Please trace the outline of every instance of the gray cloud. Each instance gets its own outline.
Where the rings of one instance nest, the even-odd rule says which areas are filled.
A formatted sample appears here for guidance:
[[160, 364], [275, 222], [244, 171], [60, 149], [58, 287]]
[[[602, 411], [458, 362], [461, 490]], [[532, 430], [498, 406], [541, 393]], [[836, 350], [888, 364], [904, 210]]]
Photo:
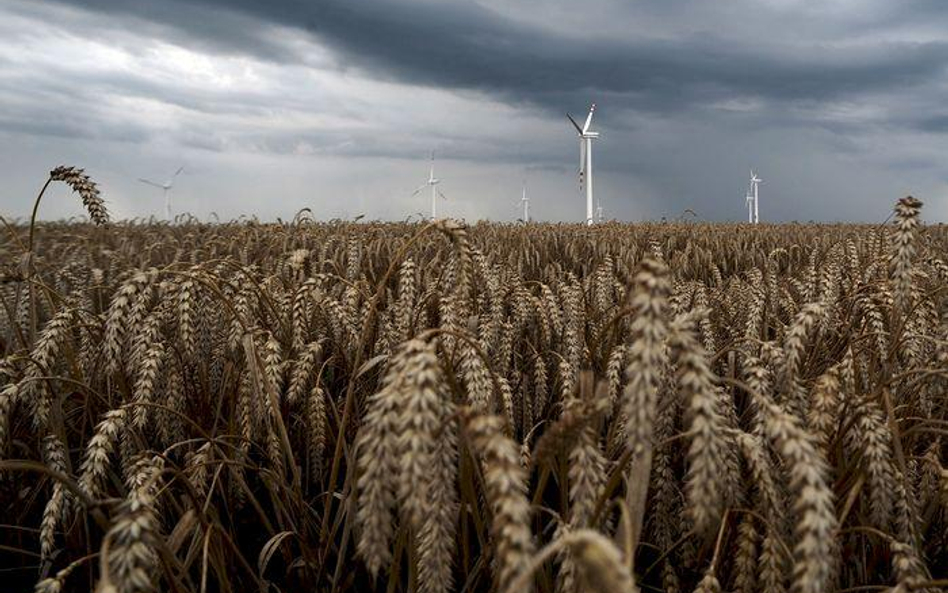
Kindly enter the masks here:
[[[446, 177], [453, 180], [451, 207], [462, 216], [509, 218], [508, 194], [516, 193], [523, 177], [544, 194], [533, 210], [554, 219], [574, 216], [576, 145], [562, 114], [596, 100], [603, 137], [596, 145], [597, 185], [608, 214], [632, 219], [676, 215], [688, 207], [711, 219], [741, 218], [746, 169], [754, 164], [766, 177], [764, 211], [770, 219], [883, 219], [896, 196], [909, 191], [934, 198], [936, 216], [948, 215], [938, 199], [948, 187], [948, 170], [941, 164], [948, 128], [942, 98], [947, 87], [948, 16], [937, 0], [851, 0], [820, 5], [800, 0], [736, 0], [725, 5], [695, 0], [569, 3], [559, 0], [440, 2], [424, 0], [212, 0], [145, 2], [110, 0], [61, 0], [53, 5], [14, 0], [0, 9], [0, 139], [17, 146], [23, 163], [14, 186], [25, 190], [53, 156], [85, 163], [97, 161], [116, 188], [117, 206], [137, 214], [135, 178], [146, 169], [173, 169], [183, 159], [201, 164], [209, 179], [188, 179], [203, 194], [189, 206], [196, 211], [291, 217], [293, 206], [314, 200], [338, 215], [341, 208], [327, 197], [313, 196], [310, 184], [385, 217], [424, 207], [406, 197], [424, 168], [423, 155], [435, 147]], [[254, 202], [251, 196], [276, 191], [287, 203]]]
[[[378, 76], [420, 84], [482, 90], [540, 104], [558, 111], [571, 99], [590, 94], [621, 94], [625, 108], [673, 111], [737, 96], [783, 101], [824, 100], [917, 85], [943, 75], [948, 54], [948, 39], [837, 39], [838, 28], [811, 39], [801, 30], [798, 42], [770, 41], [746, 28], [743, 36], [724, 36], [703, 30], [670, 38], [631, 31], [626, 38], [570, 35], [544, 28], [542, 14], [536, 17], [540, 24], [509, 19], [475, 2], [421, 2], [406, 0], [278, 0], [267, 2], [248, 0], [200, 0], [196, 2], [129, 3], [118, 0], [74, 0], [70, 3], [114, 14], [117, 10], [180, 29], [198, 39], [212, 39], [226, 50], [251, 52], [277, 61], [295, 58], [237, 27], [210, 27], [201, 12], [232, 16], [220, 20], [225, 23], [236, 18], [235, 13], [260, 21], [306, 30], [335, 50], [344, 63], [367, 69]], [[746, 14], [755, 13], [755, 22], [766, 23], [766, 17], [783, 18], [779, 11], [761, 11], [761, 3], [745, 2]], [[663, 2], [685, 7], [665, 14], [670, 21], [688, 17], [692, 2]], [[946, 19], [930, 2], [917, 2], [924, 11]], [[593, 2], [586, 11], [605, 5]], [[800, 25], [813, 25], [806, 19], [798, 19]], [[767, 29], [782, 25], [771, 21]]]

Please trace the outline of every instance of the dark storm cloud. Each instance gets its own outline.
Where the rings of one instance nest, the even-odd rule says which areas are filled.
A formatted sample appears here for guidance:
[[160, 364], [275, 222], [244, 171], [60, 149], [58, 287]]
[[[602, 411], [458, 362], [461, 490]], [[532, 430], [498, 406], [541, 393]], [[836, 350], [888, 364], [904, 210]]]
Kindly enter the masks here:
[[[31, 4], [15, 3], [8, 9], [17, 14], [47, 20], [49, 25], [75, 28], [77, 33], [97, 31], [102, 29], [101, 15], [136, 17], [133, 23], [122, 23], [126, 30], [146, 37], [159, 37], [171, 42], [178, 41], [205, 50], [248, 53], [276, 61], [294, 60], [299, 58], [277, 39], [269, 36], [256, 15], [232, 10], [208, 10], [221, 7], [212, 4], [173, 0], [156, 2], [137, 0], [126, 2], [122, 0], [55, 0]], [[78, 8], [83, 10], [57, 14], [49, 10], [55, 4], [66, 10]]]
[[[762, 215], [775, 219], [884, 219], [894, 198], [905, 193], [941, 195], [948, 187], [943, 155], [948, 148], [948, 116], [943, 99], [948, 89], [948, 13], [941, 0], [840, 0], [823, 4], [804, 0], [638, 0], [629, 3], [610, 0], [475, 0], [55, 0], [9, 0], [0, 7], [0, 156], [15, 164], [21, 188], [32, 188], [34, 171], [47, 171], [50, 159], [99, 165], [124, 192], [128, 212], [139, 214], [145, 197], [136, 177], [175, 170], [186, 157], [217, 173], [189, 177], [181, 190], [204, 183], [191, 208], [218, 210], [225, 217], [246, 212], [287, 217], [301, 204], [342, 215], [333, 196], [344, 196], [345, 207], [396, 218], [422, 207], [408, 197], [428, 165], [419, 162], [434, 147], [458, 216], [509, 218], [523, 178], [530, 179], [540, 217], [572, 219], [576, 212], [576, 142], [562, 111], [581, 115], [590, 100], [598, 101], [597, 188], [609, 216], [631, 219], [674, 217], [687, 207], [713, 219], [740, 218], [747, 168], [760, 167], [766, 182]], [[272, 190], [295, 202], [259, 201]]]
[[[671, 113], [735, 96], [758, 97], [771, 101], [820, 101], [919, 85], [943, 74], [948, 56], [948, 43], [941, 41], [860, 41], [843, 45], [833, 43], [831, 32], [823, 39], [808, 39], [806, 30], [798, 31], [804, 42], [790, 46], [756, 38], [726, 37], [704, 32], [664, 39], [634, 30], [627, 39], [605, 38], [594, 33], [570, 35], [543, 27], [542, 7], [535, 16], [539, 26], [508, 18], [473, 2], [410, 2], [402, 0], [278, 0], [263, 2], [248, 0], [199, 0], [195, 2], [128, 2], [117, 0], [74, 0], [70, 3], [114, 14], [118, 11], [176, 28], [206, 42], [211, 39], [227, 51], [243, 51], [278, 60], [298, 59], [265, 38], [228, 25], [236, 13], [257, 21], [304, 29], [333, 48], [345, 64], [358, 66], [380, 76], [410, 83], [486, 91], [514, 100], [524, 100], [557, 110], [591, 94], [620, 94], [622, 107]], [[934, 2], [916, 2], [919, 16], [943, 17]], [[687, 10], [680, 9], [668, 19], [687, 18]], [[799, 26], [826, 27], [826, 23], [799, 22]]]
[[936, 133], [944, 133], [948, 132], [948, 114], [938, 114], [921, 118], [910, 123], [920, 131]]

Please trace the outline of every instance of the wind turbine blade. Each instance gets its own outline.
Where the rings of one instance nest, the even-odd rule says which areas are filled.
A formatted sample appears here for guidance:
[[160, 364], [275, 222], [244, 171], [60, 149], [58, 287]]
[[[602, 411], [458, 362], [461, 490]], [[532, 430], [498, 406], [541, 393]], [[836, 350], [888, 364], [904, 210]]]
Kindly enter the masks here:
[[569, 113], [566, 114], [572, 124], [580, 135], [584, 132], [583, 131], [582, 129]]
[[138, 180], [143, 183], [153, 186], [160, 189], [165, 189], [165, 186], [164, 186], [160, 184], [146, 179], [140, 178]]
[[447, 200], [446, 196], [439, 190], [437, 193], [442, 199]]
[[415, 196], [429, 185], [430, 184], [427, 183], [423, 184], [414, 191], [411, 195], [411, 196]]
[[183, 166], [181, 166], [174, 174], [172, 177], [173, 178], [177, 177], [180, 173], [182, 173], [185, 167]]
[[586, 133], [589, 129], [595, 108], [595, 103], [592, 103], [584, 125], [581, 133]]

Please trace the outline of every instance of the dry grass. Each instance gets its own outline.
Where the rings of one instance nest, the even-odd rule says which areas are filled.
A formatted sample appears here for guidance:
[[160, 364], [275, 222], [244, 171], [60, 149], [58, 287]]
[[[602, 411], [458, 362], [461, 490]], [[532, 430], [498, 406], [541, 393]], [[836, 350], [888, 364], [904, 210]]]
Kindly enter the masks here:
[[0, 560], [8, 590], [129, 592], [358, 591], [620, 592], [625, 591], [936, 591], [948, 578], [948, 475], [943, 437], [948, 426], [948, 232], [921, 224], [917, 200], [900, 200], [892, 226], [560, 225], [315, 223], [300, 217], [288, 224], [111, 223], [94, 183], [78, 169], [56, 168], [49, 180], [70, 183], [100, 229], [81, 222], [10, 225], [0, 250], [6, 262], [0, 295], [0, 502], [7, 510], [0, 532]]

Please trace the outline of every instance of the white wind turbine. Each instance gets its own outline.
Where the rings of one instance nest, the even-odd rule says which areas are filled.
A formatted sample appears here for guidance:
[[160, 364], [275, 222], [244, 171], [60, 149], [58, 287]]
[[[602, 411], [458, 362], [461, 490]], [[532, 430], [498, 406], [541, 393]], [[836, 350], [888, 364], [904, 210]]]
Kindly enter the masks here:
[[523, 214], [522, 219], [524, 223], [528, 223], [530, 221], [529, 216], [529, 199], [526, 193], [526, 187], [525, 182], [522, 185], [522, 193], [521, 202], [523, 209]]
[[586, 225], [592, 225], [594, 221], [593, 202], [592, 171], [592, 140], [599, 137], [599, 132], [590, 132], [589, 129], [595, 108], [595, 102], [591, 106], [583, 127], [580, 127], [576, 121], [567, 113], [567, 116], [577, 131], [580, 139], [580, 184], [582, 188], [585, 184], [586, 196]]
[[437, 198], [439, 195], [442, 199], [446, 199], [443, 193], [438, 190], [436, 186], [440, 183], [440, 179], [435, 178], [434, 173], [434, 154], [432, 151], [431, 156], [431, 161], [429, 179], [411, 194], [415, 196], [428, 186], [431, 190], [431, 216], [432, 220], [437, 219]]
[[746, 199], [748, 210], [748, 222], [752, 224], [759, 224], [759, 213], [758, 209], [759, 197], [759, 191], [758, 186], [763, 180], [757, 176], [756, 172], [752, 168], [751, 171], [750, 185]]
[[171, 202], [169, 192], [173, 187], [174, 181], [179, 174], [184, 170], [184, 166], [181, 166], [166, 183], [160, 183], [142, 178], [138, 179], [140, 182], [162, 189], [165, 203], [165, 211], [166, 219], [170, 222], [172, 218]]

